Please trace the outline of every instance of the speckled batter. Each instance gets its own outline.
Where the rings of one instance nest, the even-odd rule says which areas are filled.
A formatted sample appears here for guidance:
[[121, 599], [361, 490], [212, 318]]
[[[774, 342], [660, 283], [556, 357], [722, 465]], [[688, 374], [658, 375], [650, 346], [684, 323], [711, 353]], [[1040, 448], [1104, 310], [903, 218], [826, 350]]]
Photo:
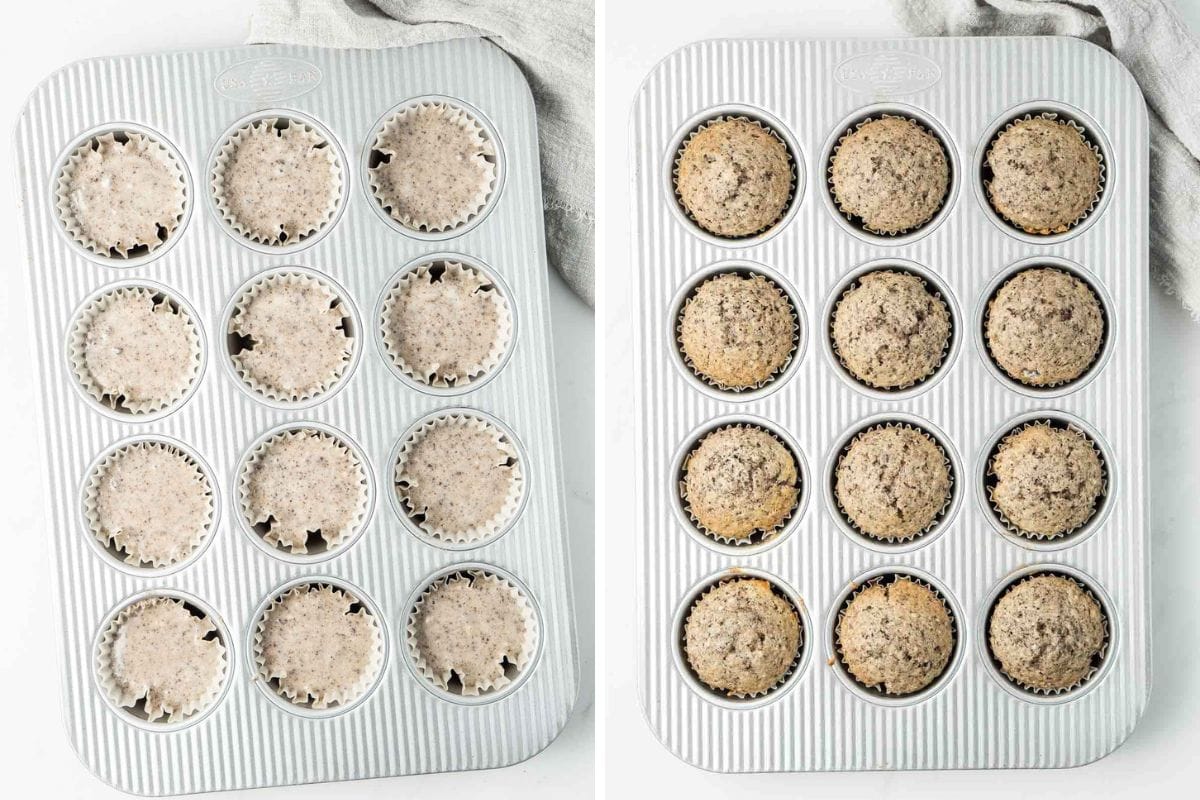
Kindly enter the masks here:
[[870, 585], [854, 596], [837, 623], [837, 645], [846, 668], [860, 683], [892, 695], [912, 694], [932, 684], [945, 669], [953, 650], [955, 638], [950, 616], [945, 606], [932, 589], [901, 576], [893, 581]]
[[438, 387], [461, 385], [483, 374], [494, 365], [507, 342], [511, 320], [507, 304], [482, 273], [454, 262], [446, 262], [439, 276], [429, 267], [422, 267], [403, 280], [391, 293], [384, 307], [383, 334], [388, 350], [400, 367], [419, 381]]
[[913, 275], [883, 270], [862, 276], [837, 304], [833, 316], [832, 333], [834, 349], [842, 364], [858, 379], [875, 388], [894, 389], [907, 387], [932, 375], [942, 361], [949, 342], [951, 327], [950, 314], [946, 303], [929, 292], [921, 279]]
[[183, 452], [164, 444], [143, 442], [124, 447], [99, 467], [92, 481], [87, 501], [88, 517], [93, 532], [102, 543], [116, 545], [126, 556], [126, 562], [133, 565], [168, 566], [187, 558], [207, 533], [213, 514], [212, 488], [204, 474]]
[[431, 103], [403, 109], [387, 121], [375, 140], [372, 150], [383, 159], [370, 168], [375, 195], [392, 217], [407, 227], [428, 231], [448, 230], [464, 223], [483, 209], [487, 202], [496, 174], [494, 146], [476, 122], [461, 110], [442, 103]]
[[414, 646], [423, 672], [444, 690], [449, 688], [452, 678], [457, 676], [463, 695], [474, 695], [503, 687], [511, 682], [505, 671], [505, 662], [521, 670], [532, 655], [532, 634], [528, 628], [527, 607], [507, 582], [489, 574], [456, 574], [431, 586], [418, 605], [411, 621], [410, 646]]
[[495, 532], [507, 521], [502, 517], [511, 500], [516, 496], [521, 474], [515, 450], [497, 429], [482, 421], [462, 417], [445, 419], [423, 428], [397, 465], [395, 480], [398, 495], [410, 513], [422, 516], [421, 527], [431, 533], [457, 541], [477, 539]]
[[761, 385], [782, 369], [796, 348], [794, 340], [796, 324], [794, 312], [785, 294], [761, 275], [722, 274], [706, 280], [687, 301], [681, 314], [679, 340], [685, 357], [698, 372], [722, 388], [743, 389]]
[[838, 503], [852, 523], [863, 533], [881, 539], [905, 539], [927, 530], [936, 520], [950, 500], [951, 480], [945, 454], [927, 435], [912, 428], [894, 425], [870, 429], [856, 438], [839, 460], [836, 472], [835, 491]]
[[867, 121], [842, 140], [832, 158], [831, 184], [836, 203], [842, 211], [860, 219], [868, 230], [879, 233], [896, 234], [911, 230], [930, 220], [941, 206], [949, 186], [949, 167], [945, 151], [938, 139], [911, 120], [887, 116]]
[[762, 694], [780, 683], [796, 659], [801, 637], [800, 621], [796, 612], [786, 600], [776, 594], [766, 579], [742, 578], [728, 581], [706, 592], [694, 605], [688, 615], [684, 629], [684, 648], [688, 663], [700, 681], [714, 690], [741, 697]]
[[1099, 299], [1086, 283], [1063, 271], [1047, 267], [1024, 270], [1005, 283], [988, 303], [985, 321], [985, 334], [989, 351], [998, 366], [1013, 379], [1032, 386], [1054, 386], [1076, 379], [1085, 373], [1098, 357], [1105, 330], [1105, 323]]
[[76, 343], [77, 368], [90, 394], [110, 406], [133, 413], [143, 413], [163, 408], [178, 400], [187, 392], [199, 368], [199, 340], [195, 325], [185, 313], [153, 290], [139, 287], [118, 289], [102, 297], [84, 312], [85, 325], [81, 343]]
[[331, 218], [340, 196], [341, 175], [333, 149], [318, 132], [298, 122], [288, 120], [285, 128], [277, 127], [278, 119], [270, 118], [254, 122], [238, 131], [222, 148], [222, 160], [214, 174], [214, 189], [219, 207], [233, 226], [254, 241], [274, 245], [294, 242], [316, 232]]
[[361, 696], [374, 680], [381, 666], [382, 636], [378, 620], [364, 607], [352, 610], [360, 601], [341, 590], [325, 585], [308, 584], [293, 588], [274, 602], [260, 621], [256, 650], [260, 676], [267, 681], [278, 681], [278, 692], [299, 705], [310, 703], [315, 710], [350, 702]]
[[772, 225], [782, 217], [791, 198], [792, 172], [791, 158], [783, 141], [756, 123], [745, 119], [727, 118], [711, 122], [686, 141], [678, 159], [675, 183], [679, 198], [689, 215], [704, 229], [719, 236], [730, 237], [750, 236]]
[[999, 135], [986, 155], [986, 163], [993, 173], [986, 186], [989, 199], [999, 213], [1027, 232], [1039, 234], [1063, 233], [1083, 217], [1099, 193], [1101, 173], [1098, 156], [1077, 129], [1064, 122], [1038, 117], [1017, 121]]
[[993, 609], [988, 626], [988, 639], [991, 651], [1007, 675], [1026, 687], [1046, 691], [1065, 690], [1088, 676], [1105, 641], [1104, 616], [1099, 603], [1071, 579], [1056, 575], [1037, 575], [1015, 585], [1000, 598]]
[[300, 554], [307, 553], [309, 535], [318, 531], [328, 547], [334, 547], [353, 534], [363, 516], [366, 500], [366, 474], [354, 452], [330, 435], [314, 430], [292, 430], [278, 434], [266, 442], [247, 465], [248, 475], [244, 490], [244, 510], [251, 525], [267, 524], [270, 528], [262, 535], [265, 540]]
[[736, 426], [719, 429], [705, 436], [684, 461], [682, 490], [685, 507], [702, 527], [713, 534], [735, 540], [747, 539], [757, 532], [770, 532], [781, 526], [798, 503], [799, 477], [795, 459], [785, 446], [767, 431], [757, 427]]
[[991, 463], [990, 469], [997, 479], [991, 494], [992, 500], [1003, 516], [1023, 533], [1052, 537], [1077, 529], [1089, 520], [1095, 511], [1103, 488], [1102, 464], [1095, 448], [1079, 431], [1038, 423], [1005, 438]]
[[225, 670], [225, 647], [215, 634], [217, 628], [210, 619], [195, 616], [177, 598], [153, 597], [137, 601], [126, 608], [118, 615], [102, 646], [102, 673], [111, 673], [113, 700], [123, 707], [132, 707], [143, 699], [146, 717], [152, 721], [165, 717], [170, 722], [175, 722], [203, 708], [217, 696]]
[[229, 332], [243, 338], [244, 346], [232, 356], [234, 363], [251, 384], [272, 398], [287, 400], [307, 399], [323, 392], [335, 383], [348, 367], [353, 351], [353, 338], [345, 323], [349, 313], [332, 289], [311, 276], [299, 274], [272, 275], [250, 288], [240, 300], [230, 319]]
[[177, 228], [184, 213], [186, 193], [181, 167], [162, 145], [143, 135], [134, 133], [122, 134], [123, 142], [112, 132], [89, 141], [76, 150], [69, 159], [59, 183], [59, 208], [68, 227], [92, 250], [101, 255], [126, 257], [144, 247], [147, 252], [157, 249]]

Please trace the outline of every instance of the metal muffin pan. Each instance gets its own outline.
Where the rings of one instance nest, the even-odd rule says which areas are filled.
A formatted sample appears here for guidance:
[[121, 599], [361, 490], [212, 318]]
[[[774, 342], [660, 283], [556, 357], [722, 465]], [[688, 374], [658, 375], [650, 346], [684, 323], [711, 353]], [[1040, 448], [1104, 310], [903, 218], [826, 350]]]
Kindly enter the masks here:
[[[644, 81], [631, 116], [636, 337], [635, 504], [640, 698], [648, 723], [666, 748], [690, 764], [721, 772], [1062, 767], [1092, 762], [1119, 747], [1136, 725], [1150, 693], [1150, 647], [1146, 392], [1148, 261], [1148, 127], [1144, 101], [1130, 74], [1105, 51], [1074, 38], [1030, 37], [804, 41], [726, 40], [694, 43], [666, 57]], [[676, 492], [680, 464], [697, 432], [742, 420], [777, 430], [804, 459], [801, 507], [783, 534], [765, 545], [721, 546], [690, 527]], [[674, 334], [678, 305], [701, 276], [719, 268], [753, 268], [780, 277], [799, 313], [802, 342], [786, 372], [761, 392], [720, 392], [694, 377], [681, 360]], [[700, 230], [680, 209], [669, 179], [677, 148], [692, 126], [733, 109], [781, 127], [801, 182], [783, 219], [748, 240], [719, 239]], [[748, 702], [722, 697], [698, 683], [681, 654], [681, 620], [698, 587], [738, 574], [768, 576], [802, 607], [807, 666], [778, 690]], [[991, 361], [980, 332], [987, 299], [1013, 270], [1033, 264], [1062, 267], [1086, 278], [1104, 305], [1107, 327], [1101, 354], [1083, 378], [1050, 391], [1023, 387], [1003, 376]], [[913, 424], [935, 433], [954, 465], [953, 504], [936, 529], [898, 547], [848, 531], [828, 493], [838, 450], [852, 432], [885, 420]], [[981, 160], [993, 135], [1010, 118], [1049, 110], [1079, 122], [1104, 155], [1105, 179], [1100, 200], [1083, 222], [1063, 235], [1023, 235], [991, 210], [983, 190]], [[828, 343], [830, 309], [849, 282], [866, 271], [890, 266], [922, 276], [947, 300], [953, 319], [953, 343], [934, 377], [895, 393], [866, 387], [845, 373]], [[827, 191], [828, 154], [848, 124], [881, 113], [909, 116], [937, 134], [947, 148], [952, 177], [944, 206], [928, 224], [893, 238], [861, 230], [837, 211]], [[1060, 540], [1027, 540], [1006, 532], [986, 502], [985, 471], [990, 448], [1013, 426], [1041, 418], [1072, 422], [1094, 438], [1106, 461], [1107, 490], [1097, 514], [1083, 529]], [[1085, 583], [1106, 609], [1110, 640], [1090, 680], [1060, 695], [1035, 695], [999, 675], [986, 646], [987, 615], [996, 598], [1011, 582], [1042, 570], [1057, 570]], [[893, 700], [860, 685], [838, 664], [833, 631], [842, 602], [862, 581], [897, 573], [914, 575], [938, 589], [952, 610], [957, 637], [953, 656], [943, 675], [925, 691]]]
[[[578, 688], [553, 366], [535, 112], [527, 84], [512, 61], [489, 42], [459, 41], [375, 52], [269, 45], [78, 61], [50, 76], [31, 94], [14, 133], [46, 451], [47, 537], [52, 543], [65, 728], [80, 758], [101, 780], [131, 793], [156, 795], [497, 767], [523, 761], [549, 744], [567, 722]], [[497, 421], [518, 446], [527, 477], [521, 509], [505, 533], [465, 552], [413, 534], [391, 505], [393, 451], [410, 426], [429, 415], [463, 408]], [[366, 153], [378, 125], [396, 106], [432, 96], [457, 102], [481, 120], [498, 148], [499, 175], [488, 207], [461, 229], [430, 236], [387, 224], [365, 184]], [[452, 256], [487, 270], [507, 299], [516, 324], [507, 354], [493, 373], [451, 394], [397, 378], [379, 342], [378, 300], [406, 265]], [[187, 307], [200, 332], [202, 354], [196, 384], [182, 401], [162, 412], [137, 416], [113, 412], [83, 394], [66, 361], [69, 326], [81, 304], [101, 290], [127, 284], [150, 284]], [[269, 546], [241, 522], [237, 483], [240, 460], [265, 432], [306, 425], [340, 433], [362, 456], [372, 498], [362, 532], [330, 551], [303, 558]], [[447, 695], [407, 667], [405, 628], [417, 590], [448, 571], [483, 568], [507, 577], [526, 593], [539, 619], [538, 652], [514, 683], [484, 701]], [[250, 120], [274, 114], [304, 120], [328, 135], [342, 169], [342, 198], [330, 221], [314, 234], [278, 249], [256, 244], [227, 229], [212, 203], [209, 176], [217, 149], [228, 133]], [[283, 267], [320, 276], [336, 288], [353, 320], [357, 347], [341, 381], [317, 399], [296, 403], [270, 401], [248, 389], [231, 366], [223, 332], [234, 297], [250, 280]], [[292, 706], [254, 678], [251, 649], [256, 616], [280, 588], [308, 581], [350, 586], [384, 628], [385, 656], [379, 679], [362, 698], [326, 714]], [[227, 649], [229, 672], [217, 702], [179, 724], [154, 724], [111, 704], [96, 684], [97, 637], [114, 613], [135, 599], [155, 593], [183, 597], [214, 618]], [[215, 527], [194, 554], [178, 566], [143, 570], [123, 563], [92, 536], [80, 511], [88, 472], [112, 447], [144, 438], [165, 441], [189, 453], [209, 477], [215, 504]], [[187, 196], [183, 220], [164, 244], [131, 260], [104, 258], [76, 244], [59, 222], [53, 184], [68, 153], [91, 136], [111, 129], [146, 133], [165, 145], [183, 167]]]

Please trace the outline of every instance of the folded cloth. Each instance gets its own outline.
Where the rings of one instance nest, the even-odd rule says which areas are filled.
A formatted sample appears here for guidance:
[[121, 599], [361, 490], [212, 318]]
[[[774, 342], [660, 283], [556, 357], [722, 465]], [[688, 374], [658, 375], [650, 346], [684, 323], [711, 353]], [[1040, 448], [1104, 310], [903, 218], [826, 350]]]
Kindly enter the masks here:
[[591, 306], [594, 296], [594, 83], [593, 4], [588, 0], [489, 0], [475, 3], [462, 0], [259, 0], [252, 15], [249, 41], [315, 45], [337, 48], [385, 48], [471, 37], [487, 37], [514, 58], [531, 85], [537, 110], [548, 258], [576, 293]]
[[1150, 240], [1151, 272], [1169, 293], [1178, 296], [1194, 318], [1200, 319], [1200, 238], [1194, 234], [1200, 210], [1200, 41], [1163, 0], [920, 0], [893, 0], [901, 24], [911, 33], [922, 36], [1025, 35], [1066, 35], [1085, 39], [1111, 51], [1131, 71], [1143, 91], [1150, 111]]

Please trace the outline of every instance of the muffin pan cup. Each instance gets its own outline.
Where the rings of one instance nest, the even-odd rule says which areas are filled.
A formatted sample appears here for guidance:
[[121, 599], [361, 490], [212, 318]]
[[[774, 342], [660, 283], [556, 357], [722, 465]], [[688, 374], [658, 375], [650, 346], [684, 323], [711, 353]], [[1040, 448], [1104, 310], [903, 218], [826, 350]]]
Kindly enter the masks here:
[[[64, 67], [34, 90], [16, 128], [15, 143], [31, 294], [47, 487], [44, 536], [53, 546], [52, 594], [56, 595], [65, 731], [85, 766], [105, 782], [133, 794], [163, 795], [500, 767], [523, 761], [550, 744], [569, 719], [579, 684], [573, 621], [535, 113], [530, 91], [516, 64], [483, 39], [371, 51], [269, 45], [91, 60]], [[516, 443], [525, 480], [511, 521], [500, 534], [472, 544], [471, 561], [513, 579], [537, 611], [538, 648], [517, 681], [473, 704], [430, 689], [428, 680], [406, 667], [405, 626], [414, 596], [443, 570], [470, 568], [465, 554], [433, 537], [414, 535], [384, 497], [394, 495], [391, 455], [416, 424], [451, 409], [493, 420]], [[425, 236], [388, 223], [370, 192], [364, 149], [387, 117], [412, 100], [433, 97], [468, 108], [496, 144], [497, 178], [485, 209], [459, 228]], [[96, 647], [113, 614], [148, 592], [183, 596], [218, 619], [230, 666], [220, 693], [205, 708], [177, 723], [151, 722], [112, 705], [98, 682]], [[98, 256], [72, 239], [58, 216], [57, 186], [64, 162], [83, 141], [111, 130], [149, 134], [177, 158], [187, 188], [183, 219], [165, 243], [143, 256], [125, 259]], [[291, 703], [255, 677], [254, 638], [258, 616], [279, 592], [308, 581], [348, 587], [376, 615], [384, 635], [378, 678], [362, 695], [324, 710]], [[405, 269], [432, 260], [454, 260], [482, 270], [504, 298], [513, 322], [487, 374], [447, 390], [404, 377], [389, 359], [377, 321], [383, 298]], [[188, 391], [165, 408], [138, 414], [116, 412], [87, 393], [70, 363], [72, 325], [90, 300], [123, 286], [147, 286], [177, 301], [195, 323], [199, 350]], [[212, 172], [226, 138], [253, 120], [275, 117], [301, 120], [324, 137], [340, 168], [340, 199], [319, 230], [278, 247], [251, 241], [226, 222], [212, 193]], [[195, 459], [213, 484], [213, 527], [186, 560], [160, 568], [127, 564], [95, 537], [85, 511], [90, 472], [117, 447], [143, 440], [170, 443]], [[315, 428], [346, 441], [363, 465], [366, 497], [357, 529], [334, 548], [301, 556], [271, 545], [243, 521], [240, 468], [267, 436], [289, 428]], [[231, 361], [226, 331], [240, 294], [265, 277], [293, 273], [324, 280], [337, 294], [355, 329], [354, 352], [339, 379], [314, 397], [275, 401], [247, 385]]]
[[[638, 598], [639, 696], [648, 724], [665, 747], [688, 763], [716, 772], [1068, 767], [1092, 762], [1118, 747], [1136, 725], [1148, 698], [1150, 675], [1146, 385], [1148, 280], [1148, 121], [1141, 93], [1123, 66], [1100, 48], [1072, 38], [971, 38], [893, 40], [726, 40], [694, 43], [668, 56], [644, 81], [631, 115], [634, 340], [633, 519]], [[680, 660], [679, 614], [716, 575], [764, 574], [793, 590], [817, 627], [805, 626], [811, 661], [787, 686], [746, 704], [699, 687]], [[797, 161], [798, 188], [787, 216], [761, 236], [730, 243], [699, 231], [681, 211], [669, 178], [680, 142], [700, 122], [722, 114], [775, 121]], [[1049, 698], [1028, 692], [997, 673], [986, 650], [985, 618], [997, 592], [1029, 565], [1077, 573], [1106, 607], [1110, 639], [1102, 665], [1082, 686]], [[751, 546], [722, 543], [696, 529], [677, 491], [682, 460], [698, 437], [714, 427], [759, 424], [813, 461], [802, 473], [802, 501], [816, 494], [773, 539]], [[766, 273], [794, 299], [802, 342], [785, 373], [760, 390], [733, 394], [702, 383], [678, 354], [678, 305], [703, 276], [740, 267]], [[1101, 353], [1083, 377], [1040, 392], [998, 374], [980, 332], [987, 298], [1013, 270], [1039, 264], [1068, 270], [1086, 279], [1105, 307], [1106, 336]], [[1104, 154], [1105, 182], [1099, 201], [1080, 224], [1057, 236], [1027, 235], [997, 217], [986, 201], [981, 165], [990, 140], [1013, 118], [1047, 110], [1077, 121]], [[905, 573], [937, 588], [952, 610], [957, 636], [954, 658], [931, 688], [893, 698], [862, 688], [839, 667], [833, 642], [837, 613], [856, 582]], [[999, 438], [1021, 423], [1042, 418], [1075, 422], [1104, 455], [1107, 485], [1102, 507], [1084, 527], [1056, 540], [1036, 541], [1009, 532], [987, 502], [985, 463]], [[826, 181], [829, 156], [848, 128], [884, 114], [913, 119], [939, 136], [952, 174], [944, 203], [928, 223], [895, 237], [870, 234], [846, 220], [833, 203]], [[874, 389], [848, 375], [830, 342], [829, 321], [846, 288], [868, 271], [890, 268], [918, 275], [948, 303], [953, 340], [933, 376], [896, 392]], [[832, 493], [831, 477], [841, 450], [859, 430], [887, 423], [914, 425], [933, 435], [953, 466], [953, 500], [932, 530], [902, 543], [871, 539], [848, 526]]]

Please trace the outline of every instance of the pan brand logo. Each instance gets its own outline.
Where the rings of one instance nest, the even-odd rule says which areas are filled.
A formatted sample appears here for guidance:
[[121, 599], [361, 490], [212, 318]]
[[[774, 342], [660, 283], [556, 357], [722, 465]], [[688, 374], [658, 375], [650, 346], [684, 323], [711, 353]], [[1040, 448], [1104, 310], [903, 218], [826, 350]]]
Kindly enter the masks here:
[[316, 65], [300, 59], [287, 57], [265, 57], [240, 62], [229, 67], [217, 76], [214, 85], [218, 93], [232, 100], [262, 104], [291, 99], [302, 95], [316, 88], [323, 78], [322, 72]]
[[940, 67], [933, 61], [919, 54], [901, 51], [875, 51], [852, 56], [841, 62], [834, 70], [835, 79], [844, 86], [854, 91], [882, 95], [899, 95], [915, 93], [933, 86], [941, 77]]

